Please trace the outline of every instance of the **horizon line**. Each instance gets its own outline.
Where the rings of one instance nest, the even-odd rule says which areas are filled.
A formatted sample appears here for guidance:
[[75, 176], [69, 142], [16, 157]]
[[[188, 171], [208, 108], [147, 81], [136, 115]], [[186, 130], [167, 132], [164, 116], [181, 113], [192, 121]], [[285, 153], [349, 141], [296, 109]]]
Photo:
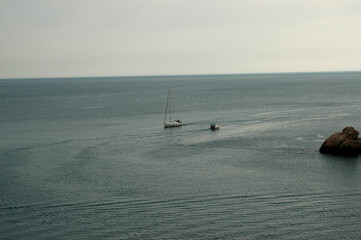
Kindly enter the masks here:
[[356, 73], [361, 72], [361, 70], [341, 70], [339, 71], [315, 71], [293, 72], [263, 72], [256, 73], [258, 72], [242, 73], [212, 73], [206, 74], [208, 73], [188, 74], [164, 74], [142, 75], [113, 75], [83, 76], [79, 76], [45, 77], [16, 77], [4, 78], [0, 78], [0, 80], [11, 80], [32, 79], [62, 79], [66, 78], [68, 79], [91, 78], [118, 78], [116, 77], [123, 78], [133, 78], [156, 77], [171, 77], [194, 76], [209, 76], [232, 75], [261, 75], [284, 74], [312, 74], [335, 73]]

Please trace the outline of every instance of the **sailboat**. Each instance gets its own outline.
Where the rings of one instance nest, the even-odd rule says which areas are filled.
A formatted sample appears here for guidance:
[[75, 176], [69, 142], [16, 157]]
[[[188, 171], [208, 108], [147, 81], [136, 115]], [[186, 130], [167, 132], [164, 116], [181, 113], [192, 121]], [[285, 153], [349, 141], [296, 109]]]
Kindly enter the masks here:
[[[169, 88], [167, 100], [165, 113], [164, 122], [164, 127], [167, 128], [174, 127], [178, 127], [182, 126], [182, 121], [180, 120], [172, 120], [171, 111], [171, 96], [170, 98], [171, 91], [171, 87], [169, 83]], [[168, 121], [167, 119], [167, 115], [169, 115], [169, 119]], [[169, 110], [169, 114], [168, 113]]]

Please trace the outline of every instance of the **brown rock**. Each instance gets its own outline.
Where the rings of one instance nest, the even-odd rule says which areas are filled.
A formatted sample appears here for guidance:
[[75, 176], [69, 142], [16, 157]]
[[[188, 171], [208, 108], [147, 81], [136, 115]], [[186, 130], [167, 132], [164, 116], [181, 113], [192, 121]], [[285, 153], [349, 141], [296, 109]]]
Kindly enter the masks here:
[[342, 131], [343, 132], [335, 133], [327, 139], [325, 141], [322, 145], [320, 149], [319, 148], [320, 153], [328, 153], [332, 154], [348, 156], [352, 156], [361, 154], [361, 138], [358, 138], [359, 132], [357, 131], [352, 127], [347, 127], [342, 130]]
[[347, 127], [343, 129], [342, 131], [343, 135], [344, 133], [346, 138], [347, 138], [356, 140], [359, 134], [359, 132], [352, 127]]

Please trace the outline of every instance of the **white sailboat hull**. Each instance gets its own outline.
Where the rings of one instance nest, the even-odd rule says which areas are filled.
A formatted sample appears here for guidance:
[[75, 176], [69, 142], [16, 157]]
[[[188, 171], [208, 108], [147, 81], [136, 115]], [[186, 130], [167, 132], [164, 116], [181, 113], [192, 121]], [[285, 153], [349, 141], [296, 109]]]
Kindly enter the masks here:
[[164, 126], [165, 128], [178, 127], [182, 126], [182, 122], [179, 120], [174, 120], [176, 121], [166, 122], [165, 121]]

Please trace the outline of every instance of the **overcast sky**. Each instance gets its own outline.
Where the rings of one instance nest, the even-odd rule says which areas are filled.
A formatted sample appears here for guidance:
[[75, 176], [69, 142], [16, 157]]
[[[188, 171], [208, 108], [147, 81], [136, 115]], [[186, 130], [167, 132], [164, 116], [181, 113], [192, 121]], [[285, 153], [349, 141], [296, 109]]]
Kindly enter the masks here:
[[27, 77], [115, 76], [145, 75], [243, 73], [320, 71], [344, 71], [361, 70], [361, 0], [159, 0], [0, 0], [0, 78]]

